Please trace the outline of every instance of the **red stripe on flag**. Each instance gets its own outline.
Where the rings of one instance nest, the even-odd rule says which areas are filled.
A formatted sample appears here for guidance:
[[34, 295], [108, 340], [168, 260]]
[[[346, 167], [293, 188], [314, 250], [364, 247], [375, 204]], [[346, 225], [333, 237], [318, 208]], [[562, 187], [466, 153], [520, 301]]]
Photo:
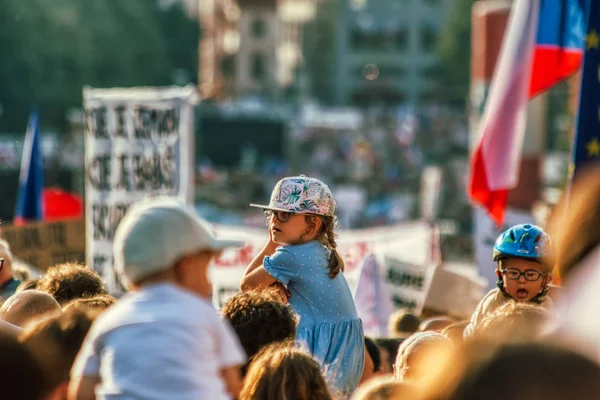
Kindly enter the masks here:
[[556, 47], [544, 47], [536, 46], [534, 54], [534, 59], [529, 94], [530, 98], [534, 97], [577, 72], [581, 66], [583, 59], [583, 50], [572, 50]]
[[480, 144], [473, 156], [473, 163], [471, 169], [472, 173], [468, 188], [468, 192], [471, 199], [483, 206], [496, 225], [500, 228], [504, 222], [505, 216], [505, 212], [508, 196], [508, 190], [490, 190], [487, 179], [483, 152]]

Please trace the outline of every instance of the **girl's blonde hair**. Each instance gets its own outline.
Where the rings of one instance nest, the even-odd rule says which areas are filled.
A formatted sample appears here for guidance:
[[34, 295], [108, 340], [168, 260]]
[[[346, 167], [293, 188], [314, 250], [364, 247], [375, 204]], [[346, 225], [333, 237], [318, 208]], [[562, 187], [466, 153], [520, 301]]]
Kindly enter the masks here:
[[247, 374], [244, 380], [244, 385], [240, 395], [240, 400], [332, 400], [318, 363], [306, 352], [296, 347], [290, 342], [284, 342], [267, 346], [262, 350], [251, 363]]
[[311, 215], [305, 215], [306, 221], [309, 225], [309, 230], [313, 229], [315, 225], [314, 218], [319, 218], [321, 221], [321, 225], [317, 234], [316, 239], [325, 245], [331, 252], [328, 265], [329, 273], [329, 277], [333, 279], [342, 271], [344, 271], [344, 262], [337, 249], [335, 229], [338, 223], [337, 217], [333, 216]]

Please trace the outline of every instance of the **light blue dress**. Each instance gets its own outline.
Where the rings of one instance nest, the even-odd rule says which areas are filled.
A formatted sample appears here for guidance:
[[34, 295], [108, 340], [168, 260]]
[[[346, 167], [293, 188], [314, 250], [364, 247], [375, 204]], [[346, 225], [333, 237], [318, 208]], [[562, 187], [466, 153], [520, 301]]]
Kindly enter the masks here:
[[295, 340], [305, 345], [322, 366], [328, 384], [332, 392], [349, 396], [358, 385], [363, 372], [364, 362], [364, 336], [362, 323], [358, 316], [351, 292], [342, 273], [331, 279], [328, 275], [329, 250], [321, 243], [315, 240], [301, 245], [279, 247], [272, 256], [265, 257], [263, 265], [269, 274], [287, 286], [292, 295], [288, 302], [300, 318]]

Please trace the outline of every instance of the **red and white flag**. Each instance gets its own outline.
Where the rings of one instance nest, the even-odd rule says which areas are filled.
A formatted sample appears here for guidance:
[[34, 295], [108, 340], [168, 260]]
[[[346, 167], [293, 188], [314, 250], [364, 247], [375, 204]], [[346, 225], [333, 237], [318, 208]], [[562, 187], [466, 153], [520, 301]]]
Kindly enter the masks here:
[[471, 199], [485, 208], [497, 225], [501, 226], [504, 220], [508, 191], [517, 186], [525, 132], [530, 83], [532, 72], [540, 5], [539, 0], [517, 0], [513, 5], [500, 54], [492, 80], [486, 106], [479, 127], [479, 142], [473, 157], [468, 192]]

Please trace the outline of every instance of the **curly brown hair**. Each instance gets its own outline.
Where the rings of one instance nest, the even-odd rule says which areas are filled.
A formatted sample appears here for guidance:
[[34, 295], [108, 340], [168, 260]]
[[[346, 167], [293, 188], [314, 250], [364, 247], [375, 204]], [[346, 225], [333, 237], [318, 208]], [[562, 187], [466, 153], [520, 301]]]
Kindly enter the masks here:
[[[264, 289], [239, 293], [228, 300], [221, 309], [222, 316], [229, 321], [236, 332], [247, 355], [249, 362], [265, 345], [294, 338], [296, 333], [297, 319], [291, 307], [277, 301], [269, 289]], [[246, 366], [242, 370], [245, 372]]]
[[89, 268], [84, 265], [73, 263], [65, 263], [50, 267], [37, 283], [36, 289], [47, 293], [53, 296], [58, 301], [61, 306], [75, 299], [92, 297], [103, 294], [108, 294], [99, 275]]
[[332, 400], [318, 363], [311, 355], [289, 343], [279, 343], [264, 347], [251, 364], [240, 395], [240, 400], [253, 400], [257, 399], [266, 400]]
[[86, 298], [77, 299], [72, 301], [63, 307], [63, 311], [69, 310], [72, 308], [79, 310], [93, 309], [94, 310], [102, 311], [116, 303], [117, 299], [108, 294], [103, 294], [97, 296]]

